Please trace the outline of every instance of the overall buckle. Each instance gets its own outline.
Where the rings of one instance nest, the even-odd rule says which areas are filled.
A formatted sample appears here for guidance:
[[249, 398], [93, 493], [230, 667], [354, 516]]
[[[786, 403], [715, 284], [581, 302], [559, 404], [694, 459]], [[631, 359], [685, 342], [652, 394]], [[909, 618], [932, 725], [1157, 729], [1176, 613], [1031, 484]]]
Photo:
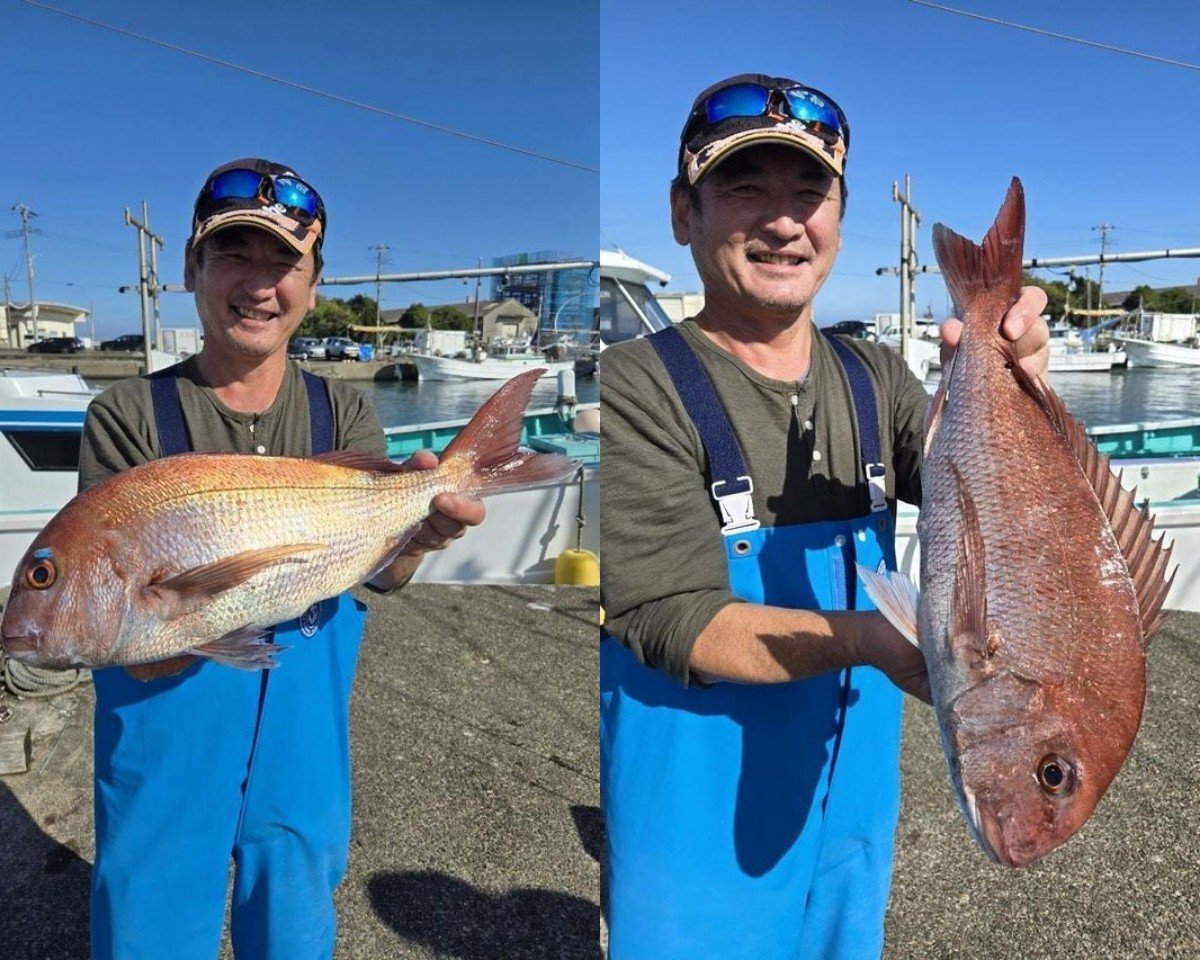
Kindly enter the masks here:
[[866, 463], [865, 469], [870, 499], [870, 512], [877, 513], [887, 509], [886, 490], [886, 469], [883, 463]]
[[737, 481], [745, 481], [745, 489], [723, 494], [718, 494], [718, 488], [724, 486], [727, 481], [715, 481], [711, 486], [711, 494], [719, 506], [723, 521], [722, 534], [756, 530], [760, 527], [760, 523], [754, 516], [752, 498], [753, 485], [749, 476], [738, 476]]

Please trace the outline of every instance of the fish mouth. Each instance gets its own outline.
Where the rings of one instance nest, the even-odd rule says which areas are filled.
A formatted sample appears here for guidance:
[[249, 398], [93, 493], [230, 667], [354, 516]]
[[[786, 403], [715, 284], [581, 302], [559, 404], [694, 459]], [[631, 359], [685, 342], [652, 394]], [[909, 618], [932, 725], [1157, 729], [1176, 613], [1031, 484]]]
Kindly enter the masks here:
[[974, 838], [979, 846], [993, 862], [1015, 866], [1005, 850], [1003, 834], [996, 814], [985, 805], [981, 805], [974, 791], [964, 785], [960, 785], [959, 794], [960, 803]]
[[5, 654], [9, 657], [16, 660], [32, 660], [37, 653], [39, 644], [37, 635], [6, 635], [0, 638], [0, 643], [3, 647]]

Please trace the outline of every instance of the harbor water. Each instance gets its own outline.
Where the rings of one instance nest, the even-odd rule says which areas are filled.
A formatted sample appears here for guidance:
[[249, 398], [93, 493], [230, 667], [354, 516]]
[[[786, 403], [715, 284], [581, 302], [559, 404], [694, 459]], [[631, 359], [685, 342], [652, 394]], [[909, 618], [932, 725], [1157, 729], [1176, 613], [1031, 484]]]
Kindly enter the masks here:
[[[500, 381], [373, 381], [354, 384], [366, 392], [384, 425], [390, 427], [468, 418], [501, 386]], [[557, 378], [545, 377], [536, 384], [529, 405], [530, 409], [553, 408], [558, 396]], [[596, 377], [576, 377], [576, 398], [579, 403], [596, 402], [599, 398], [599, 383]]]

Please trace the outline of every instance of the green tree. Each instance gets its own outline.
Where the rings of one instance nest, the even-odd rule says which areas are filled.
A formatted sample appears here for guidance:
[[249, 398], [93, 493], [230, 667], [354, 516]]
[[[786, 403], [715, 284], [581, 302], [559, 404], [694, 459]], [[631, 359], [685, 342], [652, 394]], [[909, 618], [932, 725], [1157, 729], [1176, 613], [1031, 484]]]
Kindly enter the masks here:
[[456, 329], [470, 331], [474, 328], [474, 318], [451, 306], [439, 306], [434, 308], [429, 312], [430, 324], [434, 329]]
[[1143, 284], [1132, 290], [1121, 303], [1122, 308], [1128, 311], [1137, 309], [1144, 304], [1145, 308], [1151, 310], [1158, 309], [1154, 305], [1156, 298], [1154, 291], [1149, 285]]
[[362, 294], [357, 294], [347, 301], [347, 307], [359, 318], [356, 322], [360, 324], [374, 326], [377, 322], [377, 303], [375, 299]]
[[360, 323], [359, 316], [341, 299], [331, 299], [318, 296], [316, 304], [303, 321], [297, 331], [297, 335], [319, 337], [346, 335], [351, 324]]
[[429, 309], [420, 303], [414, 303], [407, 308], [401, 316], [400, 321], [401, 326], [410, 328], [419, 327], [424, 327], [429, 324], [431, 315]]
[[1171, 313], [1194, 313], [1196, 300], [1194, 294], [1189, 288], [1176, 287], [1156, 292], [1155, 300], [1156, 304], [1154, 310]]

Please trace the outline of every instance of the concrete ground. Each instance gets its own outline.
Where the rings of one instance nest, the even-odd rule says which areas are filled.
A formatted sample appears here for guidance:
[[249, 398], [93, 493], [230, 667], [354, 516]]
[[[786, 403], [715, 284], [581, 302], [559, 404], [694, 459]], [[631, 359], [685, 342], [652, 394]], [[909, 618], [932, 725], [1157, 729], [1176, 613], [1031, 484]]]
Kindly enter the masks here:
[[[340, 919], [339, 960], [446, 958], [457, 960], [586, 960], [599, 957], [599, 861], [601, 842], [596, 704], [598, 591], [582, 588], [415, 585], [391, 597], [364, 596], [372, 608], [352, 705], [355, 776], [355, 824], [348, 872], [336, 899]], [[87, 889], [94, 841], [90, 787], [91, 687], [86, 686], [46, 701], [3, 699], [15, 712], [7, 724], [32, 724], [34, 739], [31, 771], [0, 779], [0, 956], [4, 960], [72, 960], [87, 957]]]
[[[577, 588], [414, 586], [392, 598], [368, 598], [373, 608], [354, 698], [355, 828], [348, 875], [337, 897], [342, 929], [338, 960], [441, 958], [452, 960], [598, 960], [599, 866], [603, 843], [598, 798], [596, 592]], [[1017, 872], [992, 864], [973, 843], [953, 798], [931, 710], [909, 705], [903, 756], [905, 789], [884, 960], [1122, 960], [1200, 957], [1200, 615], [1172, 612], [1150, 652], [1147, 711], [1137, 742], [1121, 773], [1081, 834], [1034, 866]], [[92, 844], [90, 801], [90, 687], [44, 702], [18, 701], [12, 723], [34, 723], [34, 756], [30, 773], [0, 779], [0, 957], [8, 960], [69, 960], [86, 957], [87, 884]]]

